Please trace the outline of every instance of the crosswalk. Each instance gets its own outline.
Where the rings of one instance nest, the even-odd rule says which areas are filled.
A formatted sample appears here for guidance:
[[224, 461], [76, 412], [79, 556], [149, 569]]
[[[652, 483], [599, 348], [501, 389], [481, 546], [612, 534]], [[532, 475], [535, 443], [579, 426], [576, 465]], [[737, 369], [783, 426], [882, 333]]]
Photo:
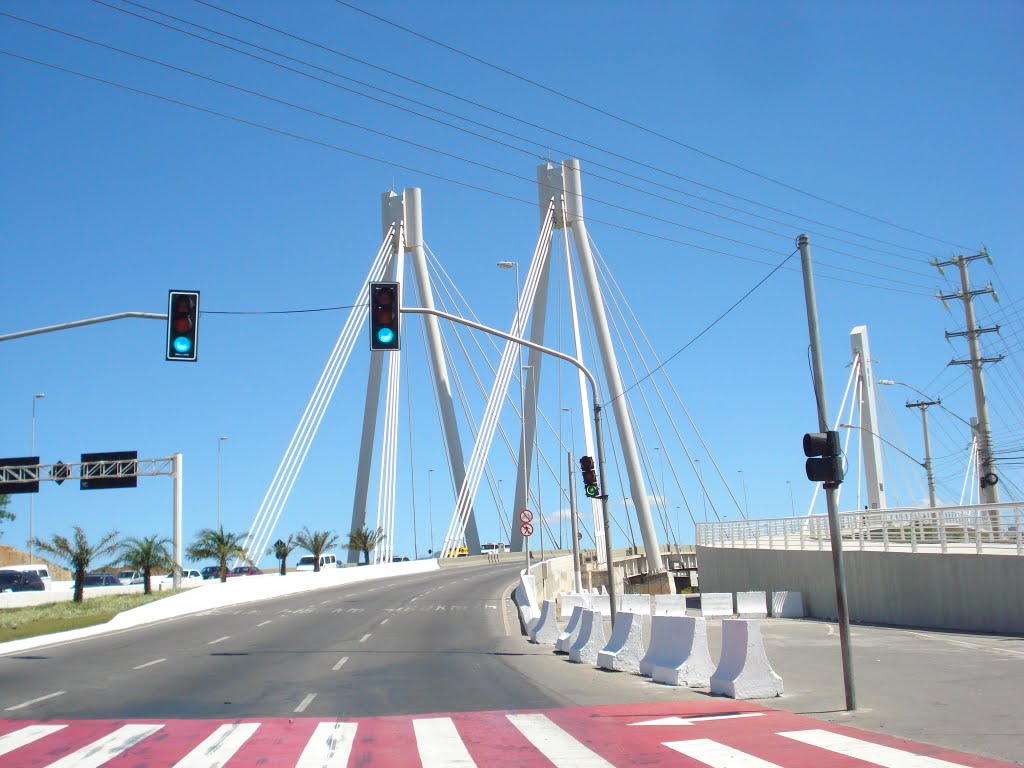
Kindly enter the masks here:
[[143, 722], [104, 720], [43, 723], [12, 720], [0, 721], [0, 768], [124, 768], [128, 766], [203, 768], [255, 766], [294, 766], [298, 768], [344, 768], [367, 765], [382, 768], [487, 768], [504, 765], [567, 768], [625, 768], [632, 765], [702, 768], [998, 768], [1006, 763], [899, 740], [786, 713], [746, 706], [744, 711], [723, 712], [720, 705], [697, 711], [693, 703], [564, 708], [539, 712], [483, 712], [327, 720], [312, 718], [277, 718], [255, 721], [180, 720]]

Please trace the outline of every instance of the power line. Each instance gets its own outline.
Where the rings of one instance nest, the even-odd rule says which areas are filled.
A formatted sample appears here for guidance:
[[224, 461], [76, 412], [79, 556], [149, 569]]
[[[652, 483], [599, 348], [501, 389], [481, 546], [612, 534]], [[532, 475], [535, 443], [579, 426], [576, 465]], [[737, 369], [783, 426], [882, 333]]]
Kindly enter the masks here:
[[[797, 187], [686, 143], [617, 114], [611, 112], [476, 56], [370, 12], [344, 0], [334, 0], [340, 5], [344, 6], [485, 66], [574, 103], [585, 108], [658, 138], [768, 182], [846, 211], [936, 242], [960, 248], [966, 248], [957, 244], [878, 217]], [[193, 0], [197, 3], [222, 10], [205, 0]]]

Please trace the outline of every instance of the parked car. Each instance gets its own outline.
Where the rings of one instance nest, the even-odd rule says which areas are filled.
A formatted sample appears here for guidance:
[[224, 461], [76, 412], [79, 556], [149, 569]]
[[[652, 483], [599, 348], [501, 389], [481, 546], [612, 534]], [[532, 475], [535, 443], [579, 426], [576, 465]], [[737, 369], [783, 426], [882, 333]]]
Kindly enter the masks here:
[[117, 577], [121, 585], [129, 585], [144, 584], [144, 575], [142, 571], [132, 570], [125, 569], [120, 572]]
[[238, 566], [231, 570], [227, 575], [228, 578], [243, 576], [263, 575], [263, 571], [259, 567], [242, 565], [243, 566]]
[[[181, 585], [188, 585], [200, 583], [205, 579], [198, 569], [182, 569], [180, 581]], [[165, 586], [173, 584], [173, 572], [161, 577], [160, 582]]]
[[206, 580], [219, 578], [219, 566], [215, 565], [211, 566], [206, 566], [201, 569], [200, 573], [202, 579]]
[[1, 570], [9, 571], [28, 572], [35, 573], [42, 581], [45, 590], [52, 590], [52, 580], [48, 570], [48, 566], [44, 563], [37, 563], [33, 564], [16, 564], [3, 566]]
[[0, 593], [5, 592], [44, 591], [45, 587], [41, 577], [36, 572], [32, 571], [6, 570], [0, 570]]
[[87, 588], [92, 587], [115, 587], [124, 585], [120, 578], [109, 573], [101, 572], [88, 574], [84, 577], [83, 586]]
[[[312, 555], [305, 555], [299, 559], [295, 569], [297, 571], [313, 571], [316, 563], [316, 558]], [[319, 563], [320, 570], [327, 568], [334, 568], [338, 567], [336, 555], [332, 553], [320, 554]]]

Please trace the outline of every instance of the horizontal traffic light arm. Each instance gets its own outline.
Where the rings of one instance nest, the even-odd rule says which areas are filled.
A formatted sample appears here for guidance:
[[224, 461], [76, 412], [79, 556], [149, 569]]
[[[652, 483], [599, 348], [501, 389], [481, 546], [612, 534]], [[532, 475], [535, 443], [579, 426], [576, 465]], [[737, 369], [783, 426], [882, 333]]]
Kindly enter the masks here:
[[0, 342], [41, 334], [65, 330], [78, 327], [124, 319], [148, 319], [165, 321], [169, 318], [167, 314], [136, 312], [123, 312], [114, 314], [79, 320], [33, 329], [0, 335]]

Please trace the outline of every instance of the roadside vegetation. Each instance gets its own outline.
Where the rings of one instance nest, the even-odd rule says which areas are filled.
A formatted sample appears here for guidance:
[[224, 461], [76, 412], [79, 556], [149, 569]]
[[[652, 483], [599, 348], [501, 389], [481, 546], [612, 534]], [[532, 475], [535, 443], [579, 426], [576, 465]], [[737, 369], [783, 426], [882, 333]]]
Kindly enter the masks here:
[[91, 598], [82, 602], [64, 602], [17, 608], [11, 608], [0, 611], [0, 642], [8, 641], [80, 628], [105, 623], [119, 613], [183, 591], [167, 590], [148, 595], [140, 594], [117, 595]]

